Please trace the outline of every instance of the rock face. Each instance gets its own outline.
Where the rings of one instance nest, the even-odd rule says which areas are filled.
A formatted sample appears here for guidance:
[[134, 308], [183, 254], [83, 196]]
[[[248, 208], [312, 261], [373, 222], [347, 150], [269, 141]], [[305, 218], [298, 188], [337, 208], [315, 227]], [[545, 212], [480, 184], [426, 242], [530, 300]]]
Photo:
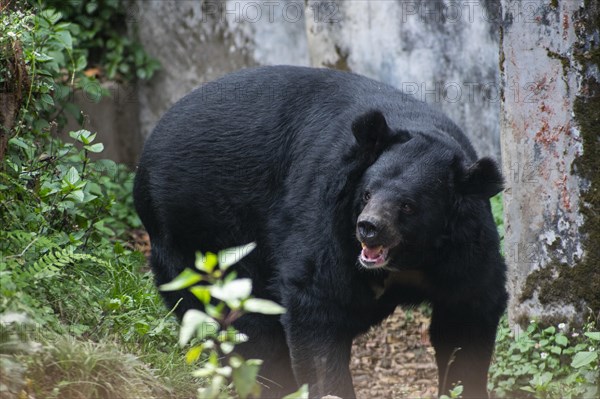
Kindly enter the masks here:
[[163, 68], [152, 81], [140, 88], [141, 127], [143, 135], [148, 134], [160, 116], [172, 103], [199, 84], [243, 67], [278, 64], [309, 65], [350, 70], [391, 84], [443, 109], [471, 137], [480, 155], [500, 156], [499, 136], [498, 43], [499, 0], [452, 2], [441, 0], [392, 1], [387, 0], [319, 1], [282, 0], [278, 1], [191, 1], [138, 0], [132, 6], [131, 21], [147, 51], [162, 63]]
[[596, 313], [600, 310], [600, 157], [600, 85], [599, 61], [600, 7], [595, 1], [560, 0], [525, 3], [518, 0], [503, 0], [504, 23], [501, 53], [502, 89], [502, 143], [504, 171], [507, 178], [507, 188], [504, 195], [506, 221], [505, 250], [509, 267], [511, 299], [509, 315], [513, 322], [522, 323], [531, 318], [539, 318], [549, 323], [560, 321], [582, 322], [589, 307]]

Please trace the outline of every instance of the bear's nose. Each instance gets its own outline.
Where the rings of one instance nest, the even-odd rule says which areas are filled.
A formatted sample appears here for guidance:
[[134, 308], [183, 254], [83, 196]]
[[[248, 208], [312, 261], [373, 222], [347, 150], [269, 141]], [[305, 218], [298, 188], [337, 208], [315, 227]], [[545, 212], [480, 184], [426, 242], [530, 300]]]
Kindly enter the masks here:
[[357, 226], [360, 238], [364, 241], [368, 239], [370, 240], [375, 239], [379, 231], [376, 221], [372, 220], [358, 220]]

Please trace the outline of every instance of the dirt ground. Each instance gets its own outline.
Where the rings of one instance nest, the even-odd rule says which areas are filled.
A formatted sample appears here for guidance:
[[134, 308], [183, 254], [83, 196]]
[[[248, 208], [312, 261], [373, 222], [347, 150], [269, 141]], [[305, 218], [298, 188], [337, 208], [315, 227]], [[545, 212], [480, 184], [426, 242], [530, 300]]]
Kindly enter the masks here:
[[356, 340], [353, 347], [351, 367], [357, 398], [362, 399], [433, 398], [437, 392], [437, 369], [434, 358], [434, 352], [429, 341], [427, 330], [430, 319], [417, 309], [411, 310], [397, 309], [383, 324], [373, 329], [365, 335]]

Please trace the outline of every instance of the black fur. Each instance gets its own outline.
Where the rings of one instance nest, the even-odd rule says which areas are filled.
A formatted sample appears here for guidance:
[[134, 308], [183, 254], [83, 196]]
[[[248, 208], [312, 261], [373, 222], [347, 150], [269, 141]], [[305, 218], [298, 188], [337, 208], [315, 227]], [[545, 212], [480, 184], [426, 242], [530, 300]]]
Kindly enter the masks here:
[[[167, 112], [148, 139], [141, 158], [134, 191], [136, 208], [152, 240], [151, 264], [158, 284], [170, 281], [185, 267], [192, 266], [195, 251], [215, 251], [255, 241], [258, 248], [237, 266], [239, 273], [253, 278], [253, 295], [278, 301], [288, 309], [282, 317], [246, 315], [236, 325], [252, 339], [240, 348], [244, 356], [263, 358], [264, 397], [279, 397], [303, 383], [310, 383], [311, 397], [333, 394], [346, 398], [355, 397], [349, 370], [350, 349], [353, 339], [387, 317], [397, 305], [432, 304], [433, 314], [430, 332], [440, 373], [440, 393], [444, 393], [459, 379], [465, 385], [464, 397], [486, 397], [486, 379], [498, 321], [506, 306], [505, 265], [499, 253], [499, 239], [491, 214], [489, 197], [501, 190], [501, 176], [493, 160], [478, 159], [466, 136], [444, 115], [389, 86], [354, 74], [329, 70], [281, 66], [243, 70], [202, 86], [183, 98]], [[362, 247], [355, 236], [357, 219], [368, 205], [369, 215], [381, 216], [385, 239], [392, 243], [387, 269], [368, 270], [357, 262]], [[200, 304], [185, 292], [163, 294], [169, 307], [183, 297], [178, 313]]]

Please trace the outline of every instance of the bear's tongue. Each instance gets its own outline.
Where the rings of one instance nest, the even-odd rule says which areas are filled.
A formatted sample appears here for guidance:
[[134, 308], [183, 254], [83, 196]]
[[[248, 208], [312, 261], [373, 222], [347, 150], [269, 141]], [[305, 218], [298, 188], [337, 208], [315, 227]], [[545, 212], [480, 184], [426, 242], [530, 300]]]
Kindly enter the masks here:
[[364, 246], [362, 250], [362, 257], [368, 260], [374, 261], [382, 255], [383, 251], [383, 246], [380, 246], [372, 248], [365, 246]]
[[388, 248], [383, 246], [371, 247], [366, 246], [363, 242], [362, 246], [362, 250], [360, 256], [361, 263], [366, 267], [380, 267], [386, 264], [387, 262]]

